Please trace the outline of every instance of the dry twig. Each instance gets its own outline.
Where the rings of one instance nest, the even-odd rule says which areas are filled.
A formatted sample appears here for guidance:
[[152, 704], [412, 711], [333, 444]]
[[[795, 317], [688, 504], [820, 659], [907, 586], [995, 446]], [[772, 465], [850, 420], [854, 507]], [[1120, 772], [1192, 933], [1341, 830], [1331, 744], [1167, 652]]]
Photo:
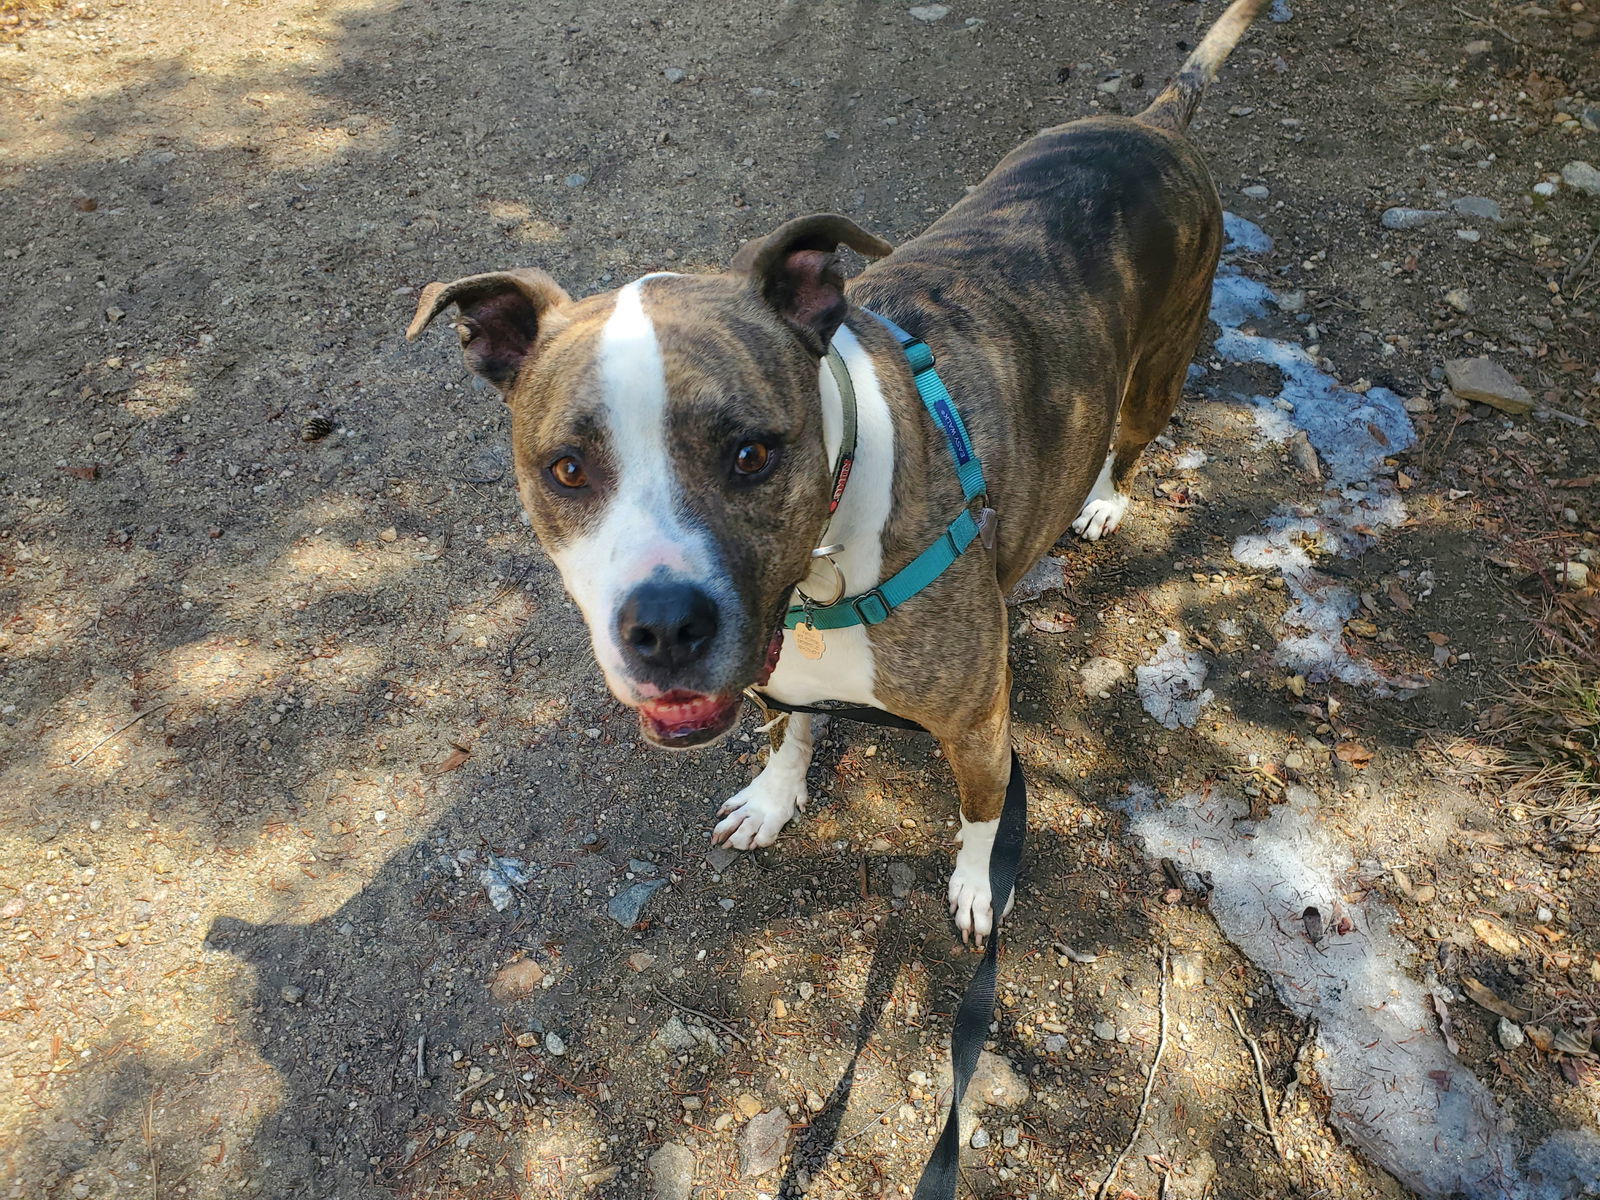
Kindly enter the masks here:
[[72, 769], [76, 770], [90, 757], [105, 745], [133, 726], [149, 716], [170, 706], [172, 702], [164, 702], [140, 713], [103, 738], [82, 755], [66, 764]]
[[1167, 1011], [1166, 1004], [1168, 961], [1168, 948], [1163, 946], [1159, 992], [1159, 1029], [1157, 1047], [1148, 1073], [1138, 1114], [1129, 1138], [1122, 1151], [1118, 1154], [1096, 1194], [1096, 1200], [1104, 1200], [1145, 1125], [1154, 1084], [1167, 1043]]
[[685, 1014], [694, 1016], [718, 1028], [747, 1048], [749, 1044], [746, 1039], [721, 1020], [701, 1011], [682, 1004], [657, 988], [652, 986], [651, 991], [667, 1003]]
[[1228, 1011], [1236, 1030], [1251, 1052], [1259, 1090], [1261, 1107], [1266, 1123], [1266, 1131], [1282, 1161], [1285, 1153], [1281, 1137], [1276, 1126], [1274, 1107], [1271, 1103], [1265, 1075], [1264, 1059], [1258, 1043], [1245, 1030], [1236, 1010], [1230, 1003]]

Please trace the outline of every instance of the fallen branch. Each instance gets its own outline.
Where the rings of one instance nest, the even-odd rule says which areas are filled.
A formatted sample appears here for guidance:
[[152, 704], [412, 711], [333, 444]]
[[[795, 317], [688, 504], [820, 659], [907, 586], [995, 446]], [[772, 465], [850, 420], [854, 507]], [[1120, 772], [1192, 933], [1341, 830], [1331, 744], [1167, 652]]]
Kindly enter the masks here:
[[1150, 1067], [1137, 1117], [1127, 1143], [1113, 1162], [1096, 1195], [1096, 1200], [1103, 1200], [1120, 1171], [1125, 1160], [1143, 1131], [1156, 1077], [1167, 1043], [1167, 1014], [1166, 1003], [1168, 960], [1168, 949], [1163, 947], [1158, 998], [1159, 1014], [1159, 1029], [1157, 1047]]
[[1265, 1076], [1264, 1059], [1258, 1043], [1245, 1030], [1236, 1010], [1230, 1003], [1228, 1011], [1236, 1030], [1251, 1052], [1260, 1098], [1261, 1107], [1266, 1123], [1265, 1131], [1270, 1138], [1280, 1159], [1286, 1161], [1284, 1147], [1276, 1125], [1273, 1105], [1271, 1104]]

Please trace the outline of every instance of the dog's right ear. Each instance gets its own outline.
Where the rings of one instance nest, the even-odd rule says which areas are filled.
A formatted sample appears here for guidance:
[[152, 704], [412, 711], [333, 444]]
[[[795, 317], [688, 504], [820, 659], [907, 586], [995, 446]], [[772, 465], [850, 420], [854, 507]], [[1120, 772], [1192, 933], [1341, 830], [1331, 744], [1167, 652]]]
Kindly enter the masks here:
[[558, 310], [570, 301], [569, 296], [550, 276], [534, 268], [469, 276], [447, 284], [435, 282], [423, 289], [415, 315], [405, 335], [413, 342], [439, 313], [454, 303], [460, 312], [456, 326], [468, 368], [507, 394], [540, 333], [549, 331], [553, 322], [563, 320]]

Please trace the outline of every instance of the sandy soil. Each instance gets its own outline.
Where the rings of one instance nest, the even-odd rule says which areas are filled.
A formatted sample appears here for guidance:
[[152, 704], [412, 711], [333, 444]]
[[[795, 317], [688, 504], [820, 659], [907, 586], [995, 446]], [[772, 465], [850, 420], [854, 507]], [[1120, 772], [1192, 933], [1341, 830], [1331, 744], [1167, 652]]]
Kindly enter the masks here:
[[[980, 0], [927, 22], [892, 4], [631, 6], [157, 0], [65, 8], [2, 42], [0, 390], [8, 415], [0, 508], [0, 1046], [0, 1194], [16, 1197], [710, 1197], [907, 1195], [934, 1134], [949, 1015], [971, 968], [941, 906], [954, 812], [949, 776], [924, 738], [833, 727], [812, 770], [813, 811], [758, 855], [708, 853], [712, 813], [758, 766], [749, 735], [693, 757], [654, 753], [602, 687], [577, 615], [518, 515], [497, 396], [467, 383], [447, 335], [409, 347], [400, 336], [423, 284], [496, 267], [540, 265], [581, 295], [656, 268], [717, 269], [742, 241], [801, 211], [844, 211], [893, 240], [910, 236], [1033, 129], [1096, 110], [1134, 110], [1156, 91], [1218, 4], [1010, 5]], [[1359, 659], [1416, 685], [1392, 690], [1292, 677], [1274, 658], [1288, 602], [1280, 576], [1235, 562], [1229, 549], [1283, 504], [1320, 494], [1289, 453], [1263, 446], [1244, 395], [1269, 381], [1212, 356], [1116, 539], [1058, 549], [1063, 585], [1015, 609], [1018, 740], [1034, 786], [1030, 860], [1015, 915], [967, 1182], [984, 1197], [1094, 1196], [1131, 1133], [1157, 1040], [1164, 951], [1169, 1031], [1147, 1118], [1109, 1196], [1402, 1197], [1413, 1193], [1344, 1142], [1309, 1032], [1200, 905], [1129, 838], [1121, 805], [1135, 782], [1169, 797], [1220, 787], [1270, 810], [1291, 783], [1311, 788], [1350, 859], [1347, 900], [1395, 905], [1411, 976], [1435, 988], [1461, 1052], [1527, 1142], [1600, 1123], [1591, 1035], [1600, 1012], [1600, 857], [1505, 804], [1475, 728], [1537, 653], [1527, 619], [1553, 565], [1594, 548], [1600, 466], [1600, 199], [1558, 179], [1569, 161], [1600, 162], [1600, 39], [1584, 6], [1422, 3], [1312, 6], [1252, 32], [1196, 124], [1228, 206], [1276, 239], [1240, 269], [1301, 301], [1259, 327], [1310, 349], [1341, 382], [1406, 397], [1418, 442], [1385, 466], [1410, 515], [1360, 558], [1327, 564], [1365, 603], [1345, 634]], [[1205, 661], [1215, 698], [1192, 728], [1157, 725], [1125, 682], [1086, 690], [1080, 668], [1093, 656], [1144, 665], [1172, 629]], [[1512, 370], [1544, 409], [1512, 418], [1444, 391], [1444, 360], [1483, 354]], [[1468, 977], [1567, 1041], [1504, 1048]], [[612, 896], [650, 877], [666, 880], [630, 929], [607, 914]], [[528, 865], [500, 911], [479, 876], [493, 855]], [[1392, 205], [1449, 212], [1410, 231], [1382, 226]], [[1495, 200], [1502, 220], [1448, 211], [1463, 196]], [[1266, 1097], [1229, 1007], [1262, 1052]], [[783, 1154], [751, 1163], [761, 1129]]]

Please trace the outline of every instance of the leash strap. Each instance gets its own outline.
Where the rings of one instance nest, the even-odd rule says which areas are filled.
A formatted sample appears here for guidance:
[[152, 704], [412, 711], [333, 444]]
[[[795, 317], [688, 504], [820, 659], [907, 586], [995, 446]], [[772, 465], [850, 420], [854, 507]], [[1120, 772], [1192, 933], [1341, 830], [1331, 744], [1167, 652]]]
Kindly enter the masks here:
[[841, 355], [835, 347], [829, 346], [827, 362], [840, 394], [842, 426], [839, 458], [834, 469], [834, 484], [830, 498], [828, 511], [830, 517], [836, 512], [848, 483], [857, 445], [858, 425], [856, 395], [850, 375]]
[[[1019, 757], [1013, 749], [1003, 808], [988, 864], [994, 913], [998, 914], [982, 960], [963, 995], [956, 1014], [951, 1034], [952, 1100], [945, 1124], [918, 1182], [912, 1200], [954, 1200], [959, 1174], [960, 1152], [960, 1109], [993, 1018], [1000, 942], [1000, 917], [1010, 905], [1024, 850], [1027, 821], [1026, 783]], [[921, 725], [880, 709], [854, 706], [825, 707], [785, 704], [762, 695], [755, 701], [771, 711], [823, 715], [894, 728], [926, 732]]]
[[[886, 620], [893, 610], [926, 588], [966, 551], [980, 531], [970, 503], [988, 493], [982, 467], [963, 421], [948, 390], [935, 369], [935, 357], [927, 344], [881, 315], [865, 309], [897, 338], [911, 370], [920, 397], [946, 440], [964, 494], [964, 508], [935, 541], [905, 567], [877, 587], [826, 606], [795, 606], [788, 609], [783, 624], [791, 630], [805, 623], [818, 630], [836, 630], [861, 624], [874, 625]], [[842, 360], [830, 349], [829, 363], [844, 396], [848, 387], [850, 418], [854, 417], [854, 395]], [[842, 455], [843, 479], [836, 473], [835, 488], [830, 503], [830, 515], [838, 505], [849, 470]], [[853, 453], [854, 437], [847, 441]]]

